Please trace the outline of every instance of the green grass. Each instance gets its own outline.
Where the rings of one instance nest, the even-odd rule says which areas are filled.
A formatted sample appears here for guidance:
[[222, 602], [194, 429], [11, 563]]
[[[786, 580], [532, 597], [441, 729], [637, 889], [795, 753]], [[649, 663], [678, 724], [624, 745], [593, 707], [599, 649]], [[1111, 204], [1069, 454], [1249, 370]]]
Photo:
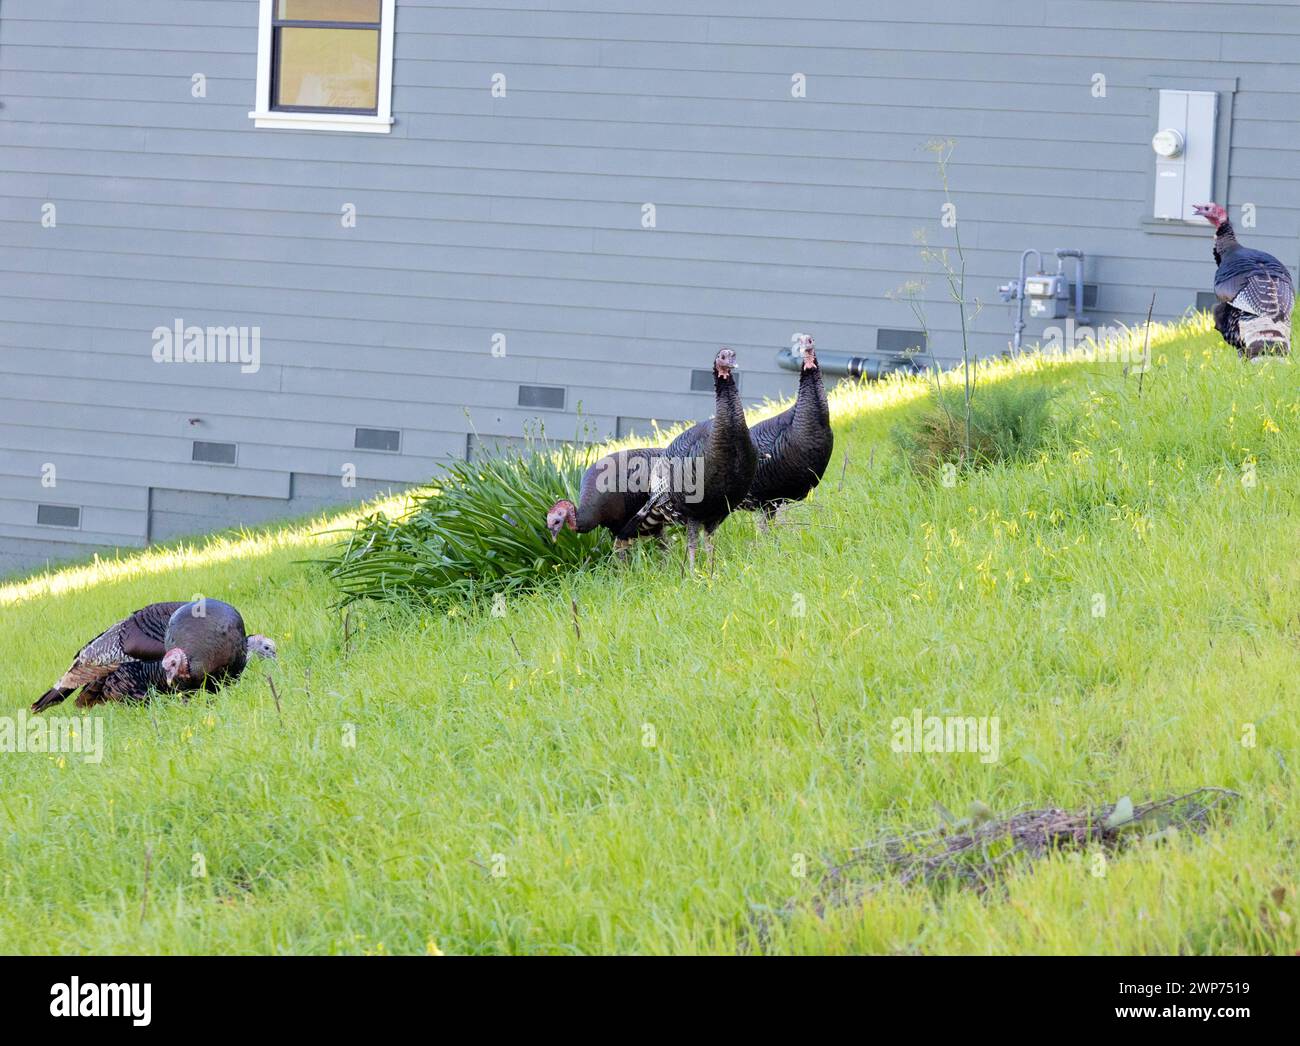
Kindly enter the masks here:
[[[859, 907], [772, 922], [765, 949], [793, 953], [1293, 953], [1300, 945], [1296, 919], [1300, 644], [1300, 367], [1244, 365], [1202, 324], [1160, 333], [1142, 388], [1116, 364], [1028, 360], [983, 369], [979, 380], [1041, 383], [1075, 419], [1070, 444], [1028, 463], [995, 465], [944, 487], [903, 467], [890, 430], [924, 401], [925, 384], [903, 382], [836, 393], [837, 455], [825, 484], [775, 541], [758, 537], [748, 516], [722, 527], [716, 576], [683, 578], [678, 559], [652, 552], [559, 577], [549, 589], [510, 601], [506, 616], [358, 604], [349, 651], [327, 579], [299, 561], [322, 554], [321, 523], [146, 554], [0, 588], [0, 626], [6, 658], [0, 715], [15, 715], [51, 683], [81, 641], [137, 605], [201, 592], [229, 600], [281, 645], [279, 714], [259, 669], [211, 700], [107, 708], [103, 764], [39, 754], [0, 754], [0, 952], [732, 953], [758, 947], [753, 913], [812, 899], [822, 864], [886, 830], [936, 824], [935, 802], [960, 813], [976, 799], [1003, 813], [1024, 806], [1082, 807], [1221, 784], [1242, 793], [1231, 818], [1161, 845], [1140, 845], [1112, 857], [1099, 878], [1090, 859], [1061, 854], [1021, 869], [990, 895], [881, 882]], [[890, 721], [912, 712], [1000, 716], [1001, 758], [893, 753]], [[800, 854], [808, 855], [808, 877], [791, 875]], [[840, 449], [850, 456], [842, 491]]]

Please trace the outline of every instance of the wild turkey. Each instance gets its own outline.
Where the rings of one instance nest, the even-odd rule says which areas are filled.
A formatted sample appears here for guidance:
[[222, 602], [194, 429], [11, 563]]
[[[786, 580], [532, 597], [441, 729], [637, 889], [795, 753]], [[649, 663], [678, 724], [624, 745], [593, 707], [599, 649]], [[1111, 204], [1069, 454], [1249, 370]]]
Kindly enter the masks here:
[[262, 635], [247, 636], [243, 618], [234, 607], [218, 600], [204, 599], [184, 605], [171, 615], [164, 640], [166, 651], [161, 661], [168, 685], [180, 689], [195, 689], [201, 686], [213, 691], [226, 682], [236, 680], [245, 668], [250, 654], [275, 658], [276, 654], [274, 643]]
[[1270, 355], [1287, 355], [1289, 351], [1291, 314], [1294, 302], [1294, 284], [1288, 268], [1271, 254], [1240, 246], [1224, 208], [1214, 203], [1195, 206], [1194, 211], [1212, 223], [1216, 230], [1213, 253], [1217, 266], [1214, 289], [1219, 300], [1213, 311], [1216, 326], [1226, 342], [1235, 347], [1243, 358], [1252, 359]]
[[[198, 645], [201, 658], [208, 658], [213, 641], [201, 639], [204, 626], [182, 624], [178, 637], [171, 626], [180, 615], [189, 618], [198, 603], [166, 602], [147, 605], [101, 633], [84, 646], [58, 682], [31, 706], [36, 713], [61, 702], [80, 688], [76, 706], [89, 707], [107, 701], [143, 700], [151, 689], [193, 689], [205, 682], [190, 669], [183, 674], [180, 669], [190, 663], [183, 644]], [[273, 658], [277, 655], [274, 642], [262, 635], [256, 635], [242, 639], [244, 660], [250, 654]], [[239, 614], [222, 602], [207, 600], [202, 603], [208, 616], [194, 620], [210, 620], [216, 631], [223, 631], [222, 622], [230, 623], [228, 609], [237, 619]], [[228, 675], [237, 660], [241, 671], [244, 662], [232, 657], [224, 672]]]
[[687, 554], [691, 570], [695, 569], [696, 548], [702, 531], [711, 566], [713, 557], [712, 534], [747, 495], [754, 478], [757, 456], [747, 425], [744, 410], [735, 381], [736, 355], [730, 348], [722, 348], [714, 360], [715, 410], [714, 418], [696, 425], [677, 437], [653, 463], [650, 498], [618, 536], [625, 540], [668, 524], [684, 524], [687, 530]]
[[804, 499], [819, 483], [831, 459], [834, 442], [826, 394], [811, 335], [800, 335], [798, 345], [802, 360], [799, 388], [795, 404], [785, 411], [752, 427], [750, 432], [759, 456], [753, 485], [740, 507], [755, 512], [762, 528], [790, 502]]
[[603, 526], [615, 537], [615, 553], [624, 559], [633, 539], [642, 536], [654, 536], [662, 540], [663, 522], [651, 523], [647, 528], [627, 537], [621, 536], [623, 529], [648, 501], [653, 462], [666, 452], [661, 448], [637, 448], [608, 454], [588, 468], [581, 482], [578, 505], [567, 499], [557, 500], [548, 513], [545, 521], [555, 541], [564, 527], [579, 533], [586, 533]]

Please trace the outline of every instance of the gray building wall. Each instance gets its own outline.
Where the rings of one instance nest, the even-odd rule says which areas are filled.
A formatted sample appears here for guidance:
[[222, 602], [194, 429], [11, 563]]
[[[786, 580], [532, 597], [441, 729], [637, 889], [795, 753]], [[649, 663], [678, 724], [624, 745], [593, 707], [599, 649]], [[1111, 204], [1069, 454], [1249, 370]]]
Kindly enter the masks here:
[[[956, 140], [951, 179], [968, 259], [969, 293], [984, 300], [972, 343], [984, 355], [1006, 349], [1013, 316], [995, 295], [1026, 247], [1085, 249], [1100, 322], [1140, 320], [1154, 290], [1158, 318], [1180, 316], [1212, 277], [1208, 229], [1160, 228], [1148, 221], [1157, 86], [1220, 90], [1223, 203], [1255, 203], [1259, 226], [1242, 237], [1294, 264], [1300, 245], [1300, 5], [1118, 0], [671, 0], [398, 1], [391, 135], [254, 129], [256, 0], [4, 0], [0, 5], [0, 249], [0, 571], [69, 553], [286, 515], [428, 477], [447, 456], [522, 436], [541, 422], [553, 437], [645, 431], [648, 420], [707, 416], [712, 397], [690, 383], [724, 342], [739, 351], [747, 400], [790, 394], [795, 380], [773, 362], [794, 331], [811, 330], [824, 350], [871, 351], [883, 331], [918, 326], [898, 287], [921, 280], [933, 355], [950, 361], [958, 352], [956, 313], [916, 240], [950, 244], [930, 139]], [[151, 331], [180, 319], [187, 324], [260, 327], [262, 369], [154, 363]], [[77, 530], [39, 525], [40, 504], [81, 507]], [[398, 451], [358, 449], [357, 428], [400, 430]], [[531, 408], [520, 384], [563, 388], [563, 409]], [[235, 465], [195, 461], [194, 442], [236, 444]], [[656, 204], [657, 228], [642, 228], [642, 204]], [[792, 98], [793, 74], [807, 76], [807, 98]], [[193, 74], [207, 76], [207, 97], [191, 97]], [[489, 92], [496, 72], [507, 74], [507, 97]], [[508, 337], [504, 359], [490, 352], [496, 332]], [[57, 486], [41, 486], [44, 465], [56, 465]], [[339, 221], [347, 203], [358, 210], [355, 229]], [[41, 225], [44, 204], [57, 206], [56, 226]], [[350, 462], [358, 487], [336, 482]]]

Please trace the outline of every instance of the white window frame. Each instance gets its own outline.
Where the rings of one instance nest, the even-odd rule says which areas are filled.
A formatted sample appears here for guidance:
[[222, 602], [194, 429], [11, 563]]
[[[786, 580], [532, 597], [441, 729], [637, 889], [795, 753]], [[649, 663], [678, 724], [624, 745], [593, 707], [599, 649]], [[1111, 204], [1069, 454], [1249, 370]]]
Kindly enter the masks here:
[[273, 17], [276, 0], [260, 0], [255, 109], [248, 114], [257, 128], [271, 128], [376, 133], [390, 133], [393, 122], [391, 107], [395, 12], [395, 0], [381, 0], [380, 46], [378, 68], [377, 114], [322, 113], [274, 111], [271, 106], [271, 74], [273, 39]]

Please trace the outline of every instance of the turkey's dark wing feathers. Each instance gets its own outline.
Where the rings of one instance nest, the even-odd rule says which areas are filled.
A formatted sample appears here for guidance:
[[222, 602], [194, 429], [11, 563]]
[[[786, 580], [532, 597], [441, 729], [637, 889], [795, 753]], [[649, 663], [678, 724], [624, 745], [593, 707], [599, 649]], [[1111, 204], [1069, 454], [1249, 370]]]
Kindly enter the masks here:
[[800, 391], [795, 405], [782, 414], [761, 423], [751, 430], [759, 455], [755, 479], [742, 507], [752, 509], [762, 508], [766, 513], [785, 502], [801, 500], [819, 483], [829, 462], [833, 447], [833, 438], [820, 370], [808, 370], [801, 376]]
[[784, 439], [792, 427], [796, 408], [792, 406], [782, 413], [758, 423], [750, 428], [751, 438], [758, 454], [759, 468], [763, 467], [764, 460], [778, 455], [779, 450], [783, 449]]
[[677, 436], [667, 447], [665, 452], [669, 457], [684, 458], [694, 457], [698, 455], [707, 442], [712, 431], [713, 419], [711, 418], [696, 424]]
[[[584, 474], [580, 490], [578, 514], [578, 531], [584, 533], [603, 525], [617, 536], [645, 505], [649, 497], [648, 478], [654, 461], [667, 453], [663, 448], [634, 448], [607, 456], [594, 463]], [[598, 486], [602, 470], [611, 467], [620, 470], [615, 488], [602, 490]], [[654, 528], [635, 535], [658, 533]]]
[[143, 661], [160, 661], [166, 653], [165, 642], [166, 629], [171, 615], [185, 603], [178, 602], [165, 602], [152, 604], [133, 613], [123, 624], [122, 646], [128, 656]]
[[1271, 278], [1267, 280], [1268, 285], [1278, 284], [1291, 290], [1289, 296], [1279, 288], [1278, 298], [1280, 302], [1285, 297], [1293, 297], [1292, 280], [1289, 270], [1275, 257], [1265, 252], [1239, 247], [1225, 254], [1215, 274], [1215, 292], [1220, 300], [1232, 302], [1261, 276]]
[[166, 674], [160, 661], [131, 661], [123, 664], [106, 677], [83, 689], [76, 702], [77, 707], [89, 707], [109, 701], [123, 701], [132, 702], [145, 700], [151, 690], [166, 690]]
[[177, 602], [151, 604], [134, 612], [126, 618], [111, 626], [83, 646], [74, 663], [85, 665], [101, 665], [116, 664], [128, 658], [143, 660], [160, 660], [164, 655], [163, 641], [168, 621], [174, 611], [185, 604]]
[[672, 487], [674, 460], [670, 453], [671, 447], [655, 456], [649, 481], [649, 489], [643, 496], [643, 500], [615, 536], [618, 541], [626, 541], [643, 536], [658, 536], [668, 524], [679, 524], [684, 521], [679, 501], [675, 499]]
[[1247, 280], [1240, 295], [1231, 300], [1245, 311], [1251, 311], [1256, 315], [1281, 319], [1290, 315], [1294, 294], [1288, 293], [1290, 288], [1274, 276], [1260, 274]]
[[620, 541], [630, 540], [643, 536], [660, 534], [666, 525], [679, 524], [683, 521], [680, 513], [676, 508], [672, 494], [668, 490], [648, 497], [643, 507], [634, 514], [615, 536]]

